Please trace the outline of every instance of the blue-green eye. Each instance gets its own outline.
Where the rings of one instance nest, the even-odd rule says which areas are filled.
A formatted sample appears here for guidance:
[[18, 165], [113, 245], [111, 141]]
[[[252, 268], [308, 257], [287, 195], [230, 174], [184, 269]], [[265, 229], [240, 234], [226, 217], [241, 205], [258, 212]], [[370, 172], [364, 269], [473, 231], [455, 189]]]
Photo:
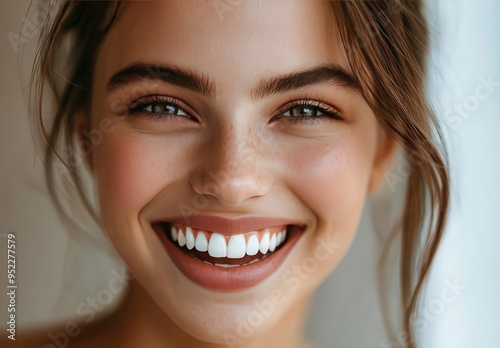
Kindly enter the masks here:
[[321, 115], [321, 111], [316, 108], [310, 106], [304, 105], [300, 105], [289, 109], [286, 113], [290, 114], [285, 116], [300, 117], [317, 117], [319, 113]]
[[187, 114], [179, 107], [171, 103], [152, 103], [141, 109], [155, 114], [162, 114], [180, 116], [187, 116]]
[[313, 122], [320, 121], [325, 118], [337, 120], [343, 120], [343, 118], [338, 110], [324, 103], [314, 100], [309, 100], [306, 99], [302, 100], [295, 100], [281, 108], [281, 113], [276, 117], [279, 119], [284, 119], [296, 122]]
[[184, 108], [179, 102], [174, 99], [168, 97], [158, 96], [146, 96], [135, 101], [130, 105], [128, 107], [129, 114], [143, 114], [147, 117], [156, 118], [162, 118], [181, 117], [192, 118], [184, 109]]

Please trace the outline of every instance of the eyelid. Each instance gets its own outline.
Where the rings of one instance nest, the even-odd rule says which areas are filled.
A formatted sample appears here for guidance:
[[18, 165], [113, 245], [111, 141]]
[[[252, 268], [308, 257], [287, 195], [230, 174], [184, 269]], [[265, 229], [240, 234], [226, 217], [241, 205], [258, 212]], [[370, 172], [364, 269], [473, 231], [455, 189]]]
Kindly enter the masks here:
[[192, 108], [186, 103], [178, 98], [164, 95], [154, 94], [150, 94], [145, 96], [134, 99], [127, 107], [129, 111], [140, 112], [143, 108], [155, 103], [161, 103], [170, 104], [175, 106], [182, 110], [187, 116], [180, 115], [178, 116], [188, 117], [194, 120], [198, 119], [193, 116]]
[[[288, 111], [293, 107], [302, 105], [311, 106], [319, 109], [323, 109], [330, 113], [334, 115], [335, 118], [341, 119], [345, 119], [344, 114], [341, 108], [332, 105], [321, 98], [318, 97], [314, 98], [310, 98], [306, 96], [303, 98], [291, 98], [289, 101], [279, 108], [273, 116], [273, 118], [279, 117], [284, 113]], [[329, 117], [329, 115], [325, 115], [323, 116]], [[317, 116], [318, 119], [322, 116]], [[330, 118], [334, 118], [331, 115]]]

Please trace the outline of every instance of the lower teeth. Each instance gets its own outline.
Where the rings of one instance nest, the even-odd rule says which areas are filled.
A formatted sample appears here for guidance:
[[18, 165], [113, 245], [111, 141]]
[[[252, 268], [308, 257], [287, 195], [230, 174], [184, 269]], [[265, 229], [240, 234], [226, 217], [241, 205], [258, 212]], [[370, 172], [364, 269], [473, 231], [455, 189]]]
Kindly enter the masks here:
[[216, 266], [223, 268], [231, 268], [238, 267], [241, 265], [236, 264], [232, 265], [228, 264], [213, 264]]
[[205, 260], [202, 260], [191, 254], [192, 257], [207, 264], [214, 266], [217, 266], [223, 268], [231, 268], [243, 266], [252, 264], [264, 259], [269, 255], [267, 254], [260, 258], [255, 259], [249, 262], [241, 264], [226, 264], [212, 263]]

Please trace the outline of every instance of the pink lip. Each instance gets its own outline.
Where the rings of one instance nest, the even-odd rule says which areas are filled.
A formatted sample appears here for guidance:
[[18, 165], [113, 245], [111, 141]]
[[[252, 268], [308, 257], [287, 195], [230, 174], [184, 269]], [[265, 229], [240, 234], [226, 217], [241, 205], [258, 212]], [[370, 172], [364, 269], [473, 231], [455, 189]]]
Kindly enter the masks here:
[[212, 215], [194, 215], [190, 216], [179, 216], [167, 218], [162, 221], [183, 224], [201, 230], [220, 233], [225, 235], [242, 233], [252, 231], [260, 230], [265, 228], [289, 225], [296, 225], [304, 228], [304, 224], [296, 220], [282, 218], [264, 217], [244, 217], [233, 219]]

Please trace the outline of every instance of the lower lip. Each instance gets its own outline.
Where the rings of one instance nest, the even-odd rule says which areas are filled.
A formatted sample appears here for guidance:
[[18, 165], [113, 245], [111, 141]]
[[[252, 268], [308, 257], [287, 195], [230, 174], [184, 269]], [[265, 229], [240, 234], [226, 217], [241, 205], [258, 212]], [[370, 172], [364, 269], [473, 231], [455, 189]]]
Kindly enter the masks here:
[[154, 228], [171, 260], [182, 273], [193, 282], [207, 289], [220, 292], [226, 292], [241, 291], [257, 285], [272, 275], [280, 266], [302, 234], [301, 228], [293, 227], [287, 232], [288, 236], [287, 241], [275, 252], [264, 259], [254, 263], [242, 266], [230, 268], [224, 268], [207, 264], [185, 253], [172, 243], [161, 228]]

